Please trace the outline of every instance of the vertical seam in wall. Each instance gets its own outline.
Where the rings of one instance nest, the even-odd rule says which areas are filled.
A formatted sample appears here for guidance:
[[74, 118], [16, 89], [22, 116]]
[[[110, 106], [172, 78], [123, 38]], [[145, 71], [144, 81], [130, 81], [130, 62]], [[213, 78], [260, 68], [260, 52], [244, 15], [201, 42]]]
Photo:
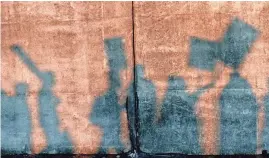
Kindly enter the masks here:
[[137, 87], [136, 72], [136, 62], [135, 41], [135, 14], [134, 5], [134, 1], [132, 1], [132, 26], [133, 36], [132, 40], [133, 50], [133, 82], [134, 80], [133, 85], [134, 105], [135, 123], [135, 133], [134, 138], [135, 136], [134, 146], [134, 150], [138, 152], [140, 151], [139, 144], [139, 136], [138, 131], [139, 127], [138, 106]]

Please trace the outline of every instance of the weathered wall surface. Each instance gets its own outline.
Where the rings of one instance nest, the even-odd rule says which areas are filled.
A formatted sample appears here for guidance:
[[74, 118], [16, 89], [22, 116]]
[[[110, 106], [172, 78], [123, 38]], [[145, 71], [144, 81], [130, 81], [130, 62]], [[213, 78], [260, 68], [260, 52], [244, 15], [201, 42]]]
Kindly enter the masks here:
[[[142, 152], [155, 153], [219, 154], [250, 153], [248, 154], [261, 153], [261, 149], [268, 149], [269, 135], [268, 115], [269, 39], [269, 30], [267, 26], [269, 13], [269, 2], [134, 2], [132, 7], [132, 2], [1, 2], [2, 47], [1, 56], [1, 84], [2, 152], [11, 153], [27, 152], [32, 153], [115, 153], [131, 151], [131, 140], [134, 140], [133, 129], [129, 130], [126, 108], [127, 94], [128, 94], [129, 126], [133, 127], [134, 117], [139, 117], [139, 145]], [[138, 115], [134, 116], [134, 94], [138, 97]], [[136, 74], [132, 75], [134, 66]]]
[[[102, 128], [88, 120], [90, 115], [96, 98], [105, 94], [109, 87], [109, 64], [105, 48], [105, 40], [117, 38], [122, 38], [122, 47], [123, 51], [121, 55], [125, 57], [126, 66], [119, 69], [119, 74], [117, 74], [121, 82], [121, 86], [117, 89], [120, 105], [124, 107], [124, 102], [126, 94], [126, 90], [132, 77], [132, 37], [131, 2], [43, 2], [2, 2], [2, 51], [1, 55], [2, 59], [1, 65], [2, 71], [2, 89], [11, 97], [16, 97], [15, 86], [20, 82], [28, 85], [27, 96], [27, 103], [24, 108], [29, 109], [30, 125], [31, 148], [33, 153], [39, 153], [46, 150], [49, 145], [55, 143], [61, 148], [66, 148], [61, 143], [53, 140], [50, 141], [48, 137], [53, 137], [53, 134], [66, 132], [69, 140], [73, 146], [72, 150], [76, 153], [97, 153], [101, 144], [104, 133]], [[59, 103], [48, 103], [44, 107], [51, 107], [54, 109], [44, 109], [43, 114], [52, 117], [53, 114], [46, 114], [46, 110], [54, 110], [57, 114], [57, 121], [42, 126], [41, 115], [40, 95], [44, 82], [35, 73], [31, 72], [27, 66], [10, 48], [15, 44], [19, 45], [32, 60], [41, 73], [51, 70], [54, 74], [55, 85], [51, 87], [52, 97], [59, 99]], [[130, 147], [127, 123], [126, 112], [122, 111], [119, 116], [120, 121], [117, 126], [121, 127], [120, 139], [122, 143], [124, 151], [128, 151]], [[2, 150], [13, 146], [5, 146], [5, 141], [2, 141]], [[2, 99], [2, 114], [5, 113], [5, 104]], [[55, 129], [49, 128], [47, 132], [44, 126], [54, 126]], [[114, 153], [116, 148], [112, 146], [109, 152]], [[2, 131], [5, 123], [2, 118]], [[14, 128], [20, 130], [16, 125]], [[45, 123], [50, 120], [44, 120]]]
[[[206, 46], [197, 44], [197, 47], [191, 43], [194, 37], [207, 41], [217, 42], [221, 42], [231, 22], [236, 17], [255, 28], [259, 33], [255, 41], [252, 42], [247, 52], [241, 62], [238, 69], [240, 76], [248, 82], [252, 92], [258, 104], [258, 121], [257, 142], [258, 152], [261, 153], [262, 143], [262, 130], [265, 126], [264, 121], [264, 98], [268, 91], [268, 59], [269, 55], [268, 30], [267, 24], [268, 20], [268, 3], [230, 2], [201, 2], [197, 3], [189, 2], [150, 2], [146, 3], [138, 2], [135, 5], [135, 53], [137, 57], [137, 63], [142, 64], [145, 70], [145, 78], [151, 80], [155, 87], [156, 95], [156, 117], [161, 119], [162, 107], [165, 103], [165, 98], [169, 97], [167, 93], [169, 87], [168, 76], [176, 76], [182, 78], [185, 82], [185, 91], [193, 93], [203, 86], [214, 82], [214, 86], [208, 89], [200, 95], [199, 99], [194, 103], [195, 111], [200, 122], [200, 134], [199, 138], [202, 152], [208, 154], [214, 154], [219, 153], [221, 144], [220, 140], [220, 111], [223, 105], [220, 105], [221, 97], [224, 89], [231, 80], [230, 73], [233, 71], [230, 65], [224, 64], [224, 61], [218, 60], [214, 68], [208, 69], [201, 65], [211, 62], [210, 58], [207, 59], [206, 53], [211, 50]], [[192, 57], [199, 56], [195, 64], [190, 64], [192, 50], [199, 49], [203, 55], [196, 54]], [[154, 143], [144, 146], [147, 152], [154, 150]], [[239, 104], [244, 97], [249, 98], [244, 92], [237, 92], [242, 95], [235, 104]], [[249, 32], [247, 31], [234, 35], [243, 38]], [[155, 147], [156, 152], [163, 147], [168, 146], [164, 143], [162, 147]], [[166, 151], [174, 151], [173, 147], [169, 146]], [[237, 51], [244, 48], [238, 43]], [[172, 92], [172, 96], [176, 96], [178, 92]], [[230, 48], [226, 49], [232, 49], [233, 42], [232, 39]], [[237, 137], [230, 138], [229, 142]], [[245, 108], [242, 104], [241, 111]], [[234, 89], [240, 89], [245, 87], [239, 87]], [[251, 142], [246, 141], [245, 145]], [[251, 146], [244, 146], [249, 149]], [[177, 89], [182, 89], [180, 85]], [[171, 136], [171, 140], [176, 138]], [[187, 135], [182, 134], [184, 138]], [[235, 57], [230, 54], [231, 58]], [[244, 45], [244, 41], [240, 42]], [[228, 98], [232, 99], [232, 95]], [[237, 110], [235, 106], [233, 110]], [[254, 124], [252, 128], [256, 128]], [[242, 138], [239, 142], [243, 142]]]

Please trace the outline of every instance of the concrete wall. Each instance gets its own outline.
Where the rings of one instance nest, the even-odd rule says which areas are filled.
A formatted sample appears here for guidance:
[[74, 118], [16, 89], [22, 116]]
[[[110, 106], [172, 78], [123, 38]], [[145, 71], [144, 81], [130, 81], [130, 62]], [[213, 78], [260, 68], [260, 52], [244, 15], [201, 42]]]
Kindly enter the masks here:
[[[144, 153], [163, 153], [210, 154], [261, 153], [262, 149], [269, 149], [268, 113], [269, 40], [268, 18], [269, 12], [269, 2], [134, 2], [132, 7], [132, 2], [1, 2], [1, 9], [1, 50], [1, 107], [2, 131], [1, 151], [7, 153], [78, 153], [83, 154], [128, 152], [136, 143]], [[135, 141], [135, 118], [139, 118], [139, 142]], [[133, 104], [136, 98], [139, 108]]]

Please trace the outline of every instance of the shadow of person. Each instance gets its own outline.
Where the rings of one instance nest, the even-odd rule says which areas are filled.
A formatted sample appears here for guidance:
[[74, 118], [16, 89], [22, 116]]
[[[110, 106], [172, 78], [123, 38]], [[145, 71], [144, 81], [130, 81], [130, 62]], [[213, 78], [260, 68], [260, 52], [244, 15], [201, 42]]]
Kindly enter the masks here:
[[121, 106], [118, 101], [118, 97], [117, 92], [121, 85], [120, 76], [120, 71], [126, 67], [126, 61], [123, 48], [122, 39], [120, 38], [114, 38], [112, 39], [106, 39], [105, 42], [106, 53], [108, 58], [108, 62], [110, 70], [109, 71], [109, 78], [108, 85], [109, 83], [109, 88], [105, 94], [95, 99], [92, 111], [89, 117], [89, 121], [103, 129], [103, 135], [101, 143], [99, 150], [99, 153], [109, 153], [109, 149], [115, 149], [117, 153], [120, 153], [124, 148], [122, 143], [120, 139], [121, 125], [121, 121], [120, 116], [121, 110], [126, 106]]
[[27, 97], [28, 85], [24, 83], [19, 83], [17, 84], [16, 85], [16, 92], [15, 96], [8, 96], [4, 90], [1, 90], [1, 152], [3, 155], [8, 154], [30, 154], [31, 152], [31, 145], [30, 141], [31, 129], [31, 120], [28, 108], [27, 99]]
[[155, 151], [158, 150], [158, 145], [160, 142], [162, 140], [155, 136], [157, 136], [156, 125], [156, 121], [155, 123], [157, 109], [156, 106], [156, 88], [154, 84], [149, 80], [145, 78], [144, 69], [143, 65], [138, 65], [134, 68], [136, 68], [136, 76], [137, 80], [135, 85], [137, 88], [138, 108], [139, 126], [138, 132], [139, 134], [139, 141], [140, 147], [142, 151], [150, 153]]
[[262, 148], [265, 150], [269, 150], [269, 93], [267, 93], [267, 94], [264, 98], [264, 103], [265, 107], [264, 105], [265, 115], [265, 123], [263, 131], [263, 141]]
[[60, 101], [54, 94], [52, 90], [53, 87], [55, 83], [54, 76], [53, 72], [47, 71], [49, 72], [43, 72], [41, 78], [42, 82], [42, 86], [39, 92], [39, 108], [40, 118], [41, 124], [44, 129], [47, 139], [47, 148], [42, 151], [42, 153], [54, 153], [52, 154], [58, 153], [56, 154], [63, 153], [72, 153], [72, 144], [70, 140], [66, 131], [62, 132], [59, 129], [59, 121], [57, 113], [56, 108]]
[[144, 68], [140, 65], [136, 65], [137, 84], [138, 106], [139, 120], [139, 130], [138, 128], [140, 145], [142, 151], [150, 153], [172, 153], [195, 154], [199, 154], [200, 152], [198, 124], [198, 120], [195, 113], [195, 104], [201, 94], [208, 88], [213, 86], [213, 83], [205, 86], [199, 89], [195, 92], [191, 94], [187, 94], [185, 82], [181, 77], [170, 76], [168, 80], [168, 88], [163, 102], [161, 108], [161, 117], [158, 122], [156, 119], [157, 106], [156, 103], [156, 88], [153, 83], [149, 80], [145, 78], [144, 73]]
[[195, 38], [192, 41], [192, 48], [190, 64], [200, 69], [214, 70], [217, 59], [221, 61], [227, 66], [233, 68], [234, 72], [230, 74], [230, 80], [221, 93], [219, 102], [220, 108], [220, 154], [237, 154], [241, 153], [248, 154], [255, 154], [257, 146], [257, 116], [258, 106], [257, 101], [248, 82], [238, 73], [241, 64], [244, 60], [251, 47], [259, 35], [259, 31], [250, 25], [235, 17], [228, 27], [223, 37], [220, 41], [216, 42]]
[[56, 109], [56, 107], [60, 102], [60, 101], [54, 94], [52, 90], [55, 83], [54, 76], [53, 72], [47, 71], [48, 72], [43, 72], [39, 70], [39, 69], [36, 65], [27, 54], [20, 46], [15, 44], [11, 46], [11, 48], [12, 52], [16, 54], [28, 68], [28, 69], [40, 79], [42, 83], [42, 86], [40, 90], [38, 95], [39, 103], [39, 109], [40, 119], [41, 125], [44, 129], [47, 140], [47, 148], [42, 151], [42, 153], [51, 153], [55, 154], [62, 153], [72, 153], [72, 144], [68, 136], [67, 132], [60, 132], [59, 127], [59, 121]]
[[199, 89], [195, 92], [190, 95], [187, 91], [185, 81], [179, 77], [170, 76], [168, 80], [168, 87], [167, 92], [164, 99], [161, 110], [161, 117], [159, 127], [160, 131], [159, 132], [163, 142], [159, 148], [166, 152], [176, 152], [188, 154], [201, 154], [201, 151], [199, 141], [199, 128], [198, 119], [195, 113], [195, 106], [198, 99], [201, 94], [207, 89], [213, 85], [213, 83], [205, 86]]
[[219, 103], [220, 105], [220, 154], [255, 154], [257, 147], [257, 122], [258, 104], [255, 96], [252, 91], [251, 87], [247, 80], [240, 76], [238, 70], [241, 64], [244, 60], [251, 47], [259, 35], [259, 31], [250, 25], [244, 22], [237, 18], [235, 18], [229, 26], [221, 42], [219, 42], [218, 58], [225, 63], [225, 65], [232, 67], [234, 71], [230, 75], [230, 82], [226, 85], [221, 94]]

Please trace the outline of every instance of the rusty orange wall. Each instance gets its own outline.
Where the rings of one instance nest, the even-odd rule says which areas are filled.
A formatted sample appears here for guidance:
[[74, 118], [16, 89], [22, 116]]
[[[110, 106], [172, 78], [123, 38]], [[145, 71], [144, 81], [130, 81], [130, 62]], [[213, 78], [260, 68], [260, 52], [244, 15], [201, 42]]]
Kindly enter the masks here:
[[[17, 82], [24, 82], [30, 84], [30, 90], [28, 98], [29, 108], [31, 112], [32, 131], [31, 135], [32, 153], [38, 153], [46, 147], [46, 138], [39, 121], [37, 94], [41, 83], [10, 50], [11, 44], [19, 44], [25, 49], [31, 58], [41, 70], [53, 70], [56, 75], [56, 84], [53, 90], [56, 95], [61, 101], [57, 108], [58, 115], [60, 119], [60, 129], [69, 133], [76, 153], [95, 153], [100, 145], [103, 130], [87, 121], [95, 98], [104, 94], [108, 87], [108, 73], [107, 58], [104, 52], [104, 39], [116, 37], [123, 37], [125, 53], [127, 60], [127, 68], [121, 74], [122, 87], [118, 93], [121, 103], [125, 102], [127, 91], [133, 77], [133, 53], [136, 57], [136, 64], [142, 64], [145, 68], [145, 77], [153, 81], [157, 91], [157, 101], [160, 105], [166, 92], [168, 75], [173, 75], [183, 77], [187, 85], [187, 89], [190, 93], [211, 82], [215, 75], [219, 74], [215, 87], [209, 90], [200, 97], [197, 108], [198, 115], [202, 122], [202, 137], [201, 142], [204, 154], [217, 154], [218, 108], [216, 101], [219, 97], [222, 90], [229, 81], [229, 72], [233, 71], [221, 62], [217, 63], [216, 71], [210, 72], [197, 69], [188, 65], [189, 51], [189, 37], [194, 36], [211, 40], [219, 40], [233, 17], [237, 16], [242, 20], [260, 30], [261, 34], [243, 63], [240, 67], [240, 73], [250, 84], [259, 102], [259, 130], [263, 129], [263, 103], [262, 99], [268, 91], [269, 61], [269, 2], [134, 2], [134, 27], [132, 23], [132, 2], [1, 2], [1, 33], [2, 37], [1, 66], [1, 86], [10, 96], [14, 95], [14, 87]], [[130, 144], [126, 113], [121, 113], [122, 131], [121, 137], [127, 151], [130, 150]], [[257, 153], [262, 152], [259, 146]], [[133, 52], [133, 41], [135, 48]]]
[[[205, 154], [217, 154], [218, 120], [219, 122], [217, 100], [219, 100], [220, 94], [229, 81], [229, 74], [232, 70], [221, 62], [217, 63], [216, 71], [212, 72], [202, 71], [188, 66], [190, 37], [194, 36], [197, 37], [215, 41], [220, 40], [229, 23], [234, 17], [238, 17], [249, 24], [260, 30], [261, 34], [251, 49], [249, 54], [239, 68], [241, 75], [250, 83], [259, 102], [259, 129], [262, 129], [264, 119], [263, 110], [263, 97], [268, 93], [269, 59], [269, 32], [268, 25], [269, 6], [268, 2], [135, 2], [135, 47], [137, 59], [137, 63], [144, 65], [146, 77], [152, 80], [155, 85], [157, 90], [158, 102], [161, 103], [167, 88], [167, 80], [169, 75], [174, 75], [183, 77], [187, 85], [187, 89], [191, 92], [211, 82], [215, 75], [219, 77], [216, 82], [215, 87], [209, 90], [201, 96], [197, 105], [197, 114], [201, 118], [202, 126], [201, 132], [203, 136], [201, 141]], [[261, 153], [261, 148], [258, 144], [258, 153]], [[260, 132], [258, 138], [260, 140]]]
[[[56, 76], [56, 84], [53, 90], [58, 98], [62, 99], [57, 108], [58, 114], [61, 119], [60, 126], [61, 130], [66, 130], [70, 135], [75, 148], [75, 153], [95, 153], [101, 142], [102, 132], [99, 128], [88, 121], [88, 117], [95, 97], [102, 95], [108, 87], [107, 82], [107, 75], [108, 69], [107, 62], [104, 51], [104, 39], [115, 37], [122, 37], [124, 40], [128, 67], [121, 74], [123, 86], [119, 93], [121, 97], [119, 101], [124, 102], [126, 93], [125, 91], [132, 77], [132, 31], [131, 2], [1, 2], [2, 14], [2, 33], [2, 51], [1, 55], [2, 59], [1, 63], [2, 73], [1, 81], [2, 87], [10, 95], [14, 95], [14, 87], [17, 82], [27, 82], [30, 86], [28, 101], [32, 119], [32, 149], [34, 153], [39, 153], [46, 145], [46, 140], [44, 132], [39, 123], [38, 105], [38, 98], [37, 93], [40, 87], [40, 82], [35, 75], [31, 74], [25, 65], [11, 52], [10, 47], [13, 43], [21, 45], [36, 64], [42, 71], [51, 70], [55, 72]], [[126, 113], [122, 113], [122, 139], [125, 145], [127, 152], [130, 148], [129, 137], [128, 133]]]

